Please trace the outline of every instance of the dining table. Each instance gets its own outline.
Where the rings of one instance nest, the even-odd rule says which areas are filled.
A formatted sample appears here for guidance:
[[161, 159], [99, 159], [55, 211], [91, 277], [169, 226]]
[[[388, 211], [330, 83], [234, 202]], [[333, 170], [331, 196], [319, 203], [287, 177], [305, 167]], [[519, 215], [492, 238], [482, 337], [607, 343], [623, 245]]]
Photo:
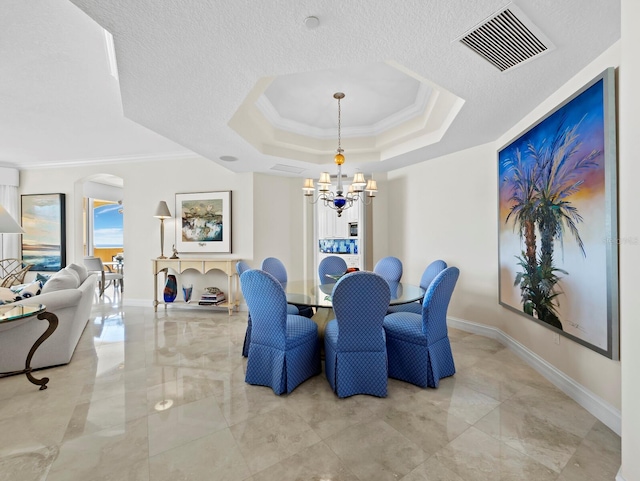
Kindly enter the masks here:
[[[318, 332], [320, 339], [323, 339], [325, 326], [328, 321], [334, 318], [332, 306], [332, 293], [335, 283], [330, 283], [322, 284], [318, 278], [305, 280], [289, 281], [283, 284], [286, 293], [287, 303], [299, 306], [306, 306], [315, 308], [315, 313], [311, 319], [318, 324]], [[419, 301], [424, 297], [425, 290], [419, 286], [401, 282], [387, 281], [390, 288], [391, 297], [389, 305], [391, 306], [409, 303]]]

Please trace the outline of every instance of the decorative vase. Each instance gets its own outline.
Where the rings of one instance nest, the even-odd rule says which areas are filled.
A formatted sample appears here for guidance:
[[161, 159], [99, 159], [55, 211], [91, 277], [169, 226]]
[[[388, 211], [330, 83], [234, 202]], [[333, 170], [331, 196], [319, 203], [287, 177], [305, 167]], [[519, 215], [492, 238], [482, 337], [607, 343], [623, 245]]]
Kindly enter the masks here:
[[186, 287], [184, 286], [182, 286], [184, 300], [185, 302], [189, 302], [192, 296], [193, 286], [194, 285], [190, 285]]
[[171, 274], [167, 276], [166, 283], [164, 289], [164, 302], [173, 302], [177, 295], [177, 285], [176, 276]]

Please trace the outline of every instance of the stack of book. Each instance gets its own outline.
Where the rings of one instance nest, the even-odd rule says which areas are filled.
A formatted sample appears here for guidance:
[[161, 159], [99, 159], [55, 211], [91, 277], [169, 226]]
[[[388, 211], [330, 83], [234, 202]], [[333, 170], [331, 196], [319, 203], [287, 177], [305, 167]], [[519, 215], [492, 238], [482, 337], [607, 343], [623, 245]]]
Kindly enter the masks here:
[[203, 293], [199, 302], [199, 305], [216, 305], [221, 303], [225, 301], [226, 297], [223, 292], [211, 293], [206, 292]]

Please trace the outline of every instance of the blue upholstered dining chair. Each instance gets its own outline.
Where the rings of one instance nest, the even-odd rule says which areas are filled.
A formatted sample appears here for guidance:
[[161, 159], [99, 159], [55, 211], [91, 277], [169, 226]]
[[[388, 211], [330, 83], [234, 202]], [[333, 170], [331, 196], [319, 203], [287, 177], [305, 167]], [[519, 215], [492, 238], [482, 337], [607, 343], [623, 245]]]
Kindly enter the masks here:
[[[251, 335], [251, 316], [249, 312], [248, 316], [247, 325], [243, 347], [242, 354], [245, 358], [248, 356], [249, 347]], [[236, 263], [236, 271], [239, 277], [246, 271], [250, 270], [250, 266], [244, 261], [241, 260]]]
[[384, 320], [389, 368], [389, 377], [405, 381], [421, 387], [438, 387], [440, 379], [455, 374], [455, 367], [446, 325], [446, 316], [449, 303], [459, 275], [459, 268], [449, 267], [439, 273], [431, 283], [423, 299], [421, 315], [408, 312], [389, 313]]
[[[420, 287], [426, 291], [435, 277], [442, 271], [447, 268], [446, 262], [442, 260], [436, 260], [429, 264], [423, 273], [420, 282]], [[395, 312], [412, 312], [420, 315], [422, 311], [422, 302], [420, 301], [410, 303], [393, 306], [390, 306], [387, 312], [389, 314]]]
[[[252, 324], [250, 311], [248, 315], [247, 328], [244, 341], [242, 353], [243, 357], [248, 357], [249, 348], [251, 336], [251, 326]], [[239, 276], [245, 271], [250, 269], [250, 266], [246, 262], [242, 261], [238, 261], [236, 264], [236, 270]], [[287, 304], [287, 314], [299, 314], [299, 308], [291, 304]]]
[[276, 394], [289, 393], [305, 380], [321, 372], [320, 353], [317, 325], [306, 317], [287, 314], [286, 294], [280, 282], [270, 274], [260, 270], [248, 270], [241, 275], [241, 287], [251, 315], [252, 326], [245, 380], [248, 384], [270, 386]]
[[401, 279], [403, 271], [402, 262], [398, 258], [389, 256], [390, 257], [385, 257], [379, 260], [374, 267], [373, 272], [381, 276], [385, 279], [392, 282], [399, 282]]
[[318, 269], [318, 273], [321, 284], [329, 284], [334, 283], [338, 280], [326, 275], [331, 275], [344, 274], [347, 269], [347, 265], [343, 258], [336, 256], [327, 256], [319, 264]]
[[325, 355], [325, 369], [328, 381], [334, 392], [341, 398], [359, 394], [367, 394], [383, 397], [387, 396], [387, 358], [383, 322], [390, 299], [389, 285], [382, 277], [370, 272], [353, 272], [340, 278], [333, 289], [332, 302], [336, 318], [327, 324], [324, 335]]
[[285, 284], [288, 280], [286, 268], [282, 262], [278, 258], [272, 257], [267, 257], [262, 261], [261, 268], [264, 271], [270, 274], [278, 280], [281, 284]]
[[[286, 284], [288, 278], [286, 268], [280, 260], [274, 257], [267, 257], [262, 261], [261, 268], [264, 271], [270, 274], [278, 280], [282, 284]], [[288, 311], [289, 314], [299, 314], [309, 318], [313, 316], [313, 310], [307, 306], [300, 306], [289, 304]]]

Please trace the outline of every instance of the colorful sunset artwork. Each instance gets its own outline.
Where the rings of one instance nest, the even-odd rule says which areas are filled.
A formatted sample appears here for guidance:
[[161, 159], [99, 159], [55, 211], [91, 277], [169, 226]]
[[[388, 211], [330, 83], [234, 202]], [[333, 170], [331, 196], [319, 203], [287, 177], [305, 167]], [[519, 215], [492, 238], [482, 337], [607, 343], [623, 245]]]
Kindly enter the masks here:
[[33, 265], [29, 271], [57, 271], [66, 265], [65, 226], [65, 194], [33, 194], [21, 196], [22, 226], [25, 232], [22, 237], [22, 258], [24, 263]]
[[616, 183], [614, 70], [608, 69], [566, 102], [498, 152], [499, 198], [499, 300], [501, 304], [609, 357], [616, 358], [618, 350]]

